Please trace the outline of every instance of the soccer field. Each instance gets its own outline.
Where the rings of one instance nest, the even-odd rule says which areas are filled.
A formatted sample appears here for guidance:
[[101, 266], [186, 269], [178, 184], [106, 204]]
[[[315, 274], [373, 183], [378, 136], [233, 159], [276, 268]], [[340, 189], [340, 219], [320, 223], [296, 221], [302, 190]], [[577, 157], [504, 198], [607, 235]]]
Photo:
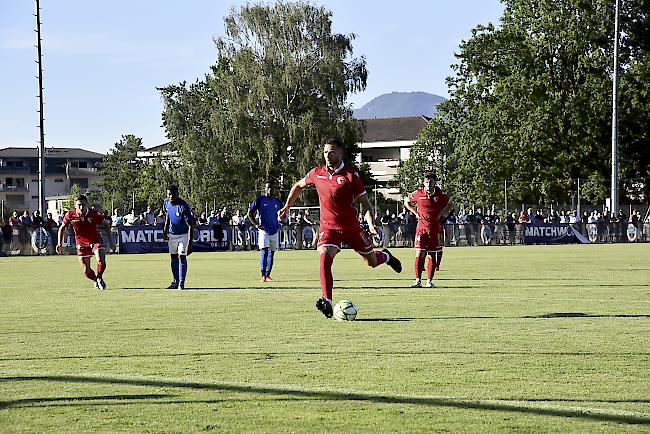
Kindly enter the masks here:
[[360, 307], [357, 322], [328, 321], [313, 305], [320, 296], [317, 252], [277, 252], [272, 283], [260, 284], [258, 252], [198, 253], [189, 257], [188, 291], [162, 290], [170, 282], [169, 255], [109, 255], [105, 291], [97, 291], [83, 276], [75, 257], [34, 257], [0, 258], [0, 432], [198, 432], [202, 431], [231, 432], [461, 432], [594, 432], [649, 431], [650, 423], [650, 244], [616, 245], [447, 248], [435, 289], [412, 289], [413, 250], [395, 249], [405, 268], [400, 276], [386, 266], [370, 270], [354, 252], [344, 251], [334, 260], [335, 300], [350, 299]]

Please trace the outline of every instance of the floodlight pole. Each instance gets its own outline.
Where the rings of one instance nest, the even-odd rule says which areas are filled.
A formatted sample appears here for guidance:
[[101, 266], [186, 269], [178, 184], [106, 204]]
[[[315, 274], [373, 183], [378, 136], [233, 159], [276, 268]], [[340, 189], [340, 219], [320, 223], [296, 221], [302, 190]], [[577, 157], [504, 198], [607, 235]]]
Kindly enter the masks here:
[[618, 75], [619, 69], [618, 55], [619, 49], [619, 13], [621, 0], [616, 0], [615, 15], [614, 59], [613, 82], [612, 130], [611, 181], [611, 202], [610, 206], [612, 215], [617, 215], [619, 206], [619, 189], [618, 156], [618, 91], [619, 79]]
[[39, 203], [38, 208], [41, 216], [45, 216], [45, 161], [44, 116], [43, 110], [44, 106], [43, 99], [43, 77], [42, 58], [40, 8], [39, 0], [36, 0], [36, 22], [37, 26], [36, 30], [37, 36], [37, 47], [38, 56], [37, 60], [38, 68], [39, 102], [39, 122], [40, 139], [38, 151], [39, 165], [39, 174], [38, 178], [39, 192]]

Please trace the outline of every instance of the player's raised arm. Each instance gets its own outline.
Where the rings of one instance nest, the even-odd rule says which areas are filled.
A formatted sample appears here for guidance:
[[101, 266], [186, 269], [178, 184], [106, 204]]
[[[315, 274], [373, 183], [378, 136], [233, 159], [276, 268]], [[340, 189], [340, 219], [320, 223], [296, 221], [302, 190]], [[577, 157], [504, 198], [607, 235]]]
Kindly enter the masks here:
[[278, 212], [278, 216], [280, 220], [284, 220], [287, 213], [290, 208], [295, 202], [301, 193], [308, 185], [306, 178], [302, 178], [302, 179], [295, 183], [292, 187], [289, 194], [285, 204]]

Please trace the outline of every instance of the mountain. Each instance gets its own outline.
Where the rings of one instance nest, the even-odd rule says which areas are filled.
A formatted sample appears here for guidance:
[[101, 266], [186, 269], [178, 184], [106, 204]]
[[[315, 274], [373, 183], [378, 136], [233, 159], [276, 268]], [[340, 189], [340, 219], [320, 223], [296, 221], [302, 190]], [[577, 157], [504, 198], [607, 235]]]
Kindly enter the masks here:
[[358, 109], [354, 110], [353, 116], [358, 119], [383, 118], [387, 118], [413, 116], [425, 115], [431, 117], [435, 112], [435, 106], [446, 99], [444, 97], [424, 92], [392, 92], [390, 93], [381, 95], [373, 99]]

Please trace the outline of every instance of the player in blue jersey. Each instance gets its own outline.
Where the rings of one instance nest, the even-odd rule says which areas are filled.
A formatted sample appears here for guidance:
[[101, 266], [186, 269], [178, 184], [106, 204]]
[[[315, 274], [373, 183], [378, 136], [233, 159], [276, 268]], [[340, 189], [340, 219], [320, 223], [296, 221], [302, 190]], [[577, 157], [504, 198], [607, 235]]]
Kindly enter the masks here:
[[[274, 184], [271, 180], [265, 183], [265, 194], [257, 196], [249, 205], [247, 216], [252, 225], [258, 229], [258, 243], [260, 251], [260, 269], [262, 276], [259, 282], [267, 282], [273, 280], [270, 276], [273, 264], [274, 256], [274, 252], [278, 249], [280, 224], [278, 217], [278, 211], [282, 208], [283, 204], [277, 197], [274, 197]], [[259, 224], [256, 220], [256, 212], [259, 216]]]
[[166, 215], [163, 232], [163, 239], [168, 242], [169, 252], [171, 256], [171, 267], [173, 278], [172, 282], [166, 289], [185, 289], [185, 281], [187, 274], [187, 256], [191, 254], [192, 248], [194, 219], [189, 206], [184, 200], [180, 199], [177, 185], [168, 186], [167, 193], [167, 198], [164, 202], [163, 207], [165, 209]]

